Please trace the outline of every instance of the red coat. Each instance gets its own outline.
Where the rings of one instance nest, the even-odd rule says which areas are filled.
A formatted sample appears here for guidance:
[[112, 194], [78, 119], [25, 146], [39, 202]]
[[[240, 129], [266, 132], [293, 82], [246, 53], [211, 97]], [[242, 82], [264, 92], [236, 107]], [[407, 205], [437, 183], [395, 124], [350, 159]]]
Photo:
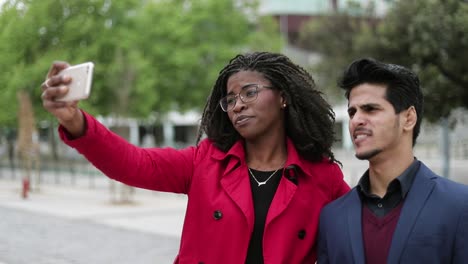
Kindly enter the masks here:
[[[250, 183], [243, 145], [240, 140], [226, 153], [219, 150], [208, 140], [203, 140], [199, 145], [179, 150], [168, 148], [159, 148], [143, 149], [131, 145], [107, 129], [86, 113], [87, 130], [84, 136], [74, 140], [67, 140], [64, 132], [61, 128], [61, 137], [66, 143], [75, 148], [107, 176], [130, 185], [153, 190], [188, 194], [188, 204], [181, 239], [180, 251], [174, 263], [235, 264], [244, 263], [254, 223], [254, 211]], [[265, 264], [273, 264], [316, 263], [316, 237], [320, 210], [324, 205], [346, 193], [349, 189], [338, 166], [326, 161], [314, 163], [301, 159], [290, 140], [287, 140], [288, 157], [285, 166], [296, 165], [298, 185], [282, 177], [272, 202], [266, 219], [263, 243], [263, 252]]]

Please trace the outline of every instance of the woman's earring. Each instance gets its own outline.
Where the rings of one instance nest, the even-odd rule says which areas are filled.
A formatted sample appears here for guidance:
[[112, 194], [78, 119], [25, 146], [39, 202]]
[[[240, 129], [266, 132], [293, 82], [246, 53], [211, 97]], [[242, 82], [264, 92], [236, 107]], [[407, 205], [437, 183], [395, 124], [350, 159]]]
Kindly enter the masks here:
[[284, 107], [282, 108], [287, 108], [285, 107], [287, 106], [285, 102], [282, 106]]

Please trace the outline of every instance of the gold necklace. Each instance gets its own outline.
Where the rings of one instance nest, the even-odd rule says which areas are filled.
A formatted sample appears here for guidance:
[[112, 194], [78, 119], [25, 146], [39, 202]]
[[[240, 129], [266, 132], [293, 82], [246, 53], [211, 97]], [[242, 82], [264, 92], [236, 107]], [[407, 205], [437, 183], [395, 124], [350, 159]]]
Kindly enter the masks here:
[[274, 174], [275, 176], [276, 172], [278, 172], [279, 169], [275, 170], [266, 180], [261, 182], [257, 180], [257, 179], [249, 167], [248, 169], [253, 179], [257, 182], [258, 186], [260, 186], [266, 184], [273, 176]]

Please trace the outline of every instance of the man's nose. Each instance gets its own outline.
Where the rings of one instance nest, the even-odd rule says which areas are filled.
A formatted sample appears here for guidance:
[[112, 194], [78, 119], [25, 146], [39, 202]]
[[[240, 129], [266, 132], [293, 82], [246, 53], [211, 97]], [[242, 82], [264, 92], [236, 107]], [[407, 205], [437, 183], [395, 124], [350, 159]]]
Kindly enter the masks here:
[[351, 118], [350, 116], [350, 125], [353, 126], [357, 126], [362, 125], [366, 123], [367, 117], [361, 111], [357, 111]]

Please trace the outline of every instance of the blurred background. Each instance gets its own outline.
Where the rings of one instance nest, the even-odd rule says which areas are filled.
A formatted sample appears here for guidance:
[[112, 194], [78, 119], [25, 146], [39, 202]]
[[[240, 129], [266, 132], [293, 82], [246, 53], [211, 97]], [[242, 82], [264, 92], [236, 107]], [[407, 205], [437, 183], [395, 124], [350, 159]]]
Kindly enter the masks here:
[[[57, 205], [55, 214], [68, 213], [65, 200], [76, 190], [83, 190], [90, 204], [105, 200], [105, 206], [95, 211], [133, 206], [131, 210], [143, 206], [147, 198], [163, 199], [162, 194], [150, 194], [108, 180], [73, 150], [61, 143], [57, 135], [57, 121], [41, 107], [40, 87], [52, 62], [62, 60], [74, 64], [90, 61], [96, 63], [90, 99], [80, 102], [81, 107], [97, 117], [109, 128], [136, 145], [147, 147], [168, 146], [179, 148], [194, 144], [202, 109], [219, 71], [237, 54], [252, 51], [270, 51], [284, 53], [311, 73], [327, 100], [333, 105], [336, 115], [336, 133], [339, 139], [333, 149], [343, 166], [344, 177], [353, 187], [367, 167], [367, 163], [355, 160], [348, 132], [346, 103], [343, 93], [336, 87], [337, 80], [349, 62], [362, 57], [372, 57], [387, 62], [405, 65], [419, 74], [426, 99], [423, 126], [415, 150], [416, 156], [441, 175], [468, 184], [468, 63], [468, 2], [460, 0], [291, 0], [80, 0], [72, 1], [50, 0], [2, 0], [0, 6], [0, 206], [27, 208], [44, 212], [46, 204], [34, 204], [34, 199], [46, 202], [64, 200], [63, 208]], [[174, 218], [166, 221], [175, 224], [174, 231], [168, 235], [175, 237], [174, 247], [165, 253], [172, 260], [177, 251], [177, 235], [180, 231], [185, 198], [165, 197], [171, 203], [180, 203]], [[11, 249], [25, 244], [17, 240], [0, 247], [0, 264], [3, 256], [12, 263], [28, 263], [34, 255], [27, 255], [23, 260], [13, 257]], [[71, 258], [77, 262], [65, 260], [52, 263], [119, 263], [117, 258], [114, 262], [81, 261], [78, 255]], [[7, 232], [12, 223], [5, 220], [1, 224]], [[143, 224], [132, 218], [136, 224], [133, 228], [145, 229]], [[45, 197], [52, 194], [59, 195], [48, 201]], [[161, 234], [165, 228], [153, 232]], [[147, 203], [159, 203], [150, 199]], [[69, 212], [76, 217], [77, 211]], [[156, 263], [171, 263], [162, 260]]]

